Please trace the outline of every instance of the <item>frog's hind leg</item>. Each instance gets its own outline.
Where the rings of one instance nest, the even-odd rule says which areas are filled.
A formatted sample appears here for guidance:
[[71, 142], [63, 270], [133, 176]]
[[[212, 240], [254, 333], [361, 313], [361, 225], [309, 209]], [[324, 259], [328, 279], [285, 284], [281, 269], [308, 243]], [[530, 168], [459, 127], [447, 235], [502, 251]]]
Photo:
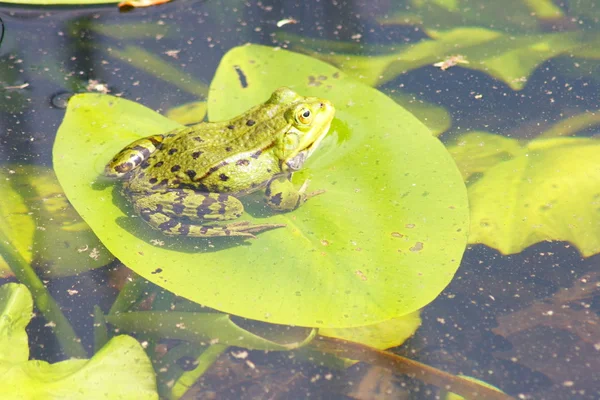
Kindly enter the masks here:
[[174, 236], [205, 237], [230, 236], [255, 237], [255, 233], [284, 226], [280, 224], [251, 224], [245, 220], [224, 225], [212, 224], [214, 222], [236, 219], [242, 215], [244, 210], [242, 203], [235, 197], [226, 194], [212, 193], [200, 193], [190, 189], [172, 189], [165, 192], [157, 192], [145, 195], [135, 196], [134, 201], [136, 211], [149, 225], [167, 235]]

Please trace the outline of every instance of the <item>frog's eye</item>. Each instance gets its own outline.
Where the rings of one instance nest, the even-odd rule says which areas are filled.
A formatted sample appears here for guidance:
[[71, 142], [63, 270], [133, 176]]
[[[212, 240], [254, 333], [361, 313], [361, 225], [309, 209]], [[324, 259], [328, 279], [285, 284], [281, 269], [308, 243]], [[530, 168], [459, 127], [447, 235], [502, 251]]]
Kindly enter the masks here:
[[305, 125], [309, 125], [312, 121], [312, 111], [307, 108], [303, 107], [298, 110], [296, 115], [296, 119], [300, 124]]

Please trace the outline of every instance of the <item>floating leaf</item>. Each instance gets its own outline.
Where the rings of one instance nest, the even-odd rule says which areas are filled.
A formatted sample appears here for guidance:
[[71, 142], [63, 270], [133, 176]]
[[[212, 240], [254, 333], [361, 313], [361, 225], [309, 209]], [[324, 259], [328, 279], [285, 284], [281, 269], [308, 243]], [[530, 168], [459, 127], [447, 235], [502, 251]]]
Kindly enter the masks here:
[[[402, 345], [407, 339], [414, 335], [414, 334], [421, 324], [420, 312], [418, 311], [385, 321], [370, 325], [350, 328], [323, 328], [319, 329], [319, 335], [325, 337], [337, 338], [363, 344], [373, 348], [383, 350]], [[328, 368], [343, 369], [351, 366], [357, 362], [356, 360], [340, 357], [317, 350], [309, 345], [298, 349], [295, 353], [304, 360], [310, 360], [313, 364], [317, 364], [327, 366]]]
[[75, 392], [78, 398], [93, 399], [158, 399], [153, 366], [139, 343], [131, 337], [123, 335], [114, 338], [89, 360], [73, 359], [52, 364], [42, 361], [34, 360], [28, 361], [29, 355], [28, 339], [25, 329], [31, 318], [33, 309], [33, 301], [29, 292], [23, 284], [9, 283], [0, 287], [0, 373], [3, 378], [0, 384], [0, 398], [5, 398], [29, 400], [56, 398], [72, 398]]
[[125, 22], [120, 24], [110, 23], [101, 23], [95, 22], [89, 25], [89, 29], [97, 33], [117, 39], [121, 41], [125, 40], [170, 37], [176, 27], [172, 25], [164, 24], [165, 25], [142, 23], [134, 23], [129, 19]]
[[165, 114], [166, 117], [177, 122], [181, 124], [188, 125], [194, 124], [202, 122], [206, 115], [207, 106], [205, 101], [196, 101], [194, 102], [190, 102], [174, 108], [169, 109]]
[[600, 5], [597, 1], [579, 0], [573, 0], [568, 3], [568, 7], [571, 14], [576, 15], [584, 19], [590, 20], [592, 24], [597, 24], [600, 17]]
[[581, 32], [565, 32], [541, 34], [526, 34], [512, 35], [485, 28], [473, 27], [461, 27], [444, 31], [427, 30], [431, 40], [426, 39], [410, 46], [406, 45], [400, 50], [391, 54], [372, 56], [364, 56], [344, 54], [328, 55], [319, 55], [319, 58], [338, 66], [348, 73], [358, 78], [363, 82], [370, 85], [380, 85], [393, 79], [401, 74], [426, 65], [431, 65], [454, 56], [461, 56], [466, 63], [460, 63], [461, 67], [482, 71], [504, 82], [515, 91], [524, 87], [528, 77], [541, 63], [555, 56], [571, 52], [582, 51], [593, 46], [595, 39], [593, 35], [587, 35]]
[[587, 138], [559, 138], [534, 140], [517, 150], [518, 143], [515, 139], [500, 138], [491, 134], [480, 133], [457, 139], [457, 143], [447, 147], [466, 177], [475, 171], [482, 172], [482, 176], [468, 187], [471, 217], [470, 243], [481, 243], [497, 249], [504, 254], [518, 253], [530, 245], [546, 240], [568, 241], [576, 245], [585, 257], [600, 252], [600, 155], [600, 141]]
[[512, 158], [517, 154], [522, 152], [521, 143], [517, 140], [509, 138], [499, 135], [495, 135], [484, 132], [472, 132], [456, 138], [452, 144], [448, 146], [448, 150], [457, 163], [465, 181], [468, 181], [473, 174], [479, 174], [483, 173], [500, 162], [508, 160]]
[[573, 115], [563, 119], [555, 124], [544, 132], [543, 135], [537, 138], [549, 138], [563, 136], [570, 136], [575, 134], [578, 132], [596, 128], [596, 127], [600, 126], [600, 110], [596, 110], [594, 111], [589, 111]]
[[31, 295], [27, 288], [23, 285], [14, 283], [8, 283], [0, 286], [0, 365], [4, 362], [10, 362], [15, 363], [27, 361], [29, 356], [29, 348], [27, 334], [25, 329], [31, 319], [31, 315], [33, 308], [33, 300]]
[[367, 345], [379, 349], [386, 349], [399, 346], [406, 340], [412, 336], [421, 324], [420, 312], [416, 312], [371, 325], [351, 328], [323, 328], [319, 330], [319, 334], [325, 336], [343, 339]]
[[[0, 192], [4, 195], [0, 196], [0, 229], [26, 261], [33, 264], [44, 276], [66, 276], [106, 265], [113, 257], [69, 204], [52, 170], [37, 166], [8, 167], [0, 172]], [[0, 255], [0, 275], [5, 276], [13, 275], [9, 267]]]
[[431, 132], [434, 136], [439, 136], [450, 128], [452, 124], [451, 114], [443, 107], [423, 101], [412, 95], [396, 91], [396, 92], [388, 94], [393, 100], [410, 112], [429, 128]]
[[267, 99], [275, 88], [287, 85], [304, 95], [317, 95], [331, 100], [338, 110], [331, 131], [294, 181], [299, 185], [306, 177], [311, 179], [310, 187], [327, 191], [293, 212], [276, 214], [257, 206], [248, 198], [245, 219], [254, 222], [283, 223], [284, 228], [261, 233], [256, 240], [171, 238], [151, 229], [139, 218], [135, 219], [118, 191], [100, 177], [104, 166], [119, 149], [139, 137], [165, 132], [181, 126], [133, 102], [109, 96], [92, 94], [78, 95], [71, 99], [54, 146], [55, 169], [70, 201], [113, 253], [125, 264], [150, 281], [192, 301], [226, 312], [268, 322], [317, 327], [342, 327], [361, 326], [387, 320], [415, 311], [434, 299], [452, 278], [464, 250], [468, 214], [464, 184], [451, 158], [439, 141], [415, 118], [386, 96], [347, 77], [331, 66], [305, 56], [261, 46], [246, 46], [233, 49], [223, 58], [211, 87], [208, 104], [210, 120], [228, 119]]
[[510, 32], [537, 31], [541, 21], [552, 21], [564, 17], [562, 9], [550, 0], [509, 0], [499, 1], [463, 0], [410, 0], [408, 6], [403, 5], [398, 11], [379, 18], [378, 22], [383, 25], [422, 25], [429, 28], [442, 29], [449, 29], [464, 25], [487, 27], [492, 26], [499, 30]]
[[128, 63], [139, 69], [144, 71], [177, 87], [200, 98], [205, 98], [208, 89], [206, 84], [193, 78], [175, 66], [141, 47], [135, 46], [127, 46], [122, 49], [112, 48], [106, 49], [109, 55]]

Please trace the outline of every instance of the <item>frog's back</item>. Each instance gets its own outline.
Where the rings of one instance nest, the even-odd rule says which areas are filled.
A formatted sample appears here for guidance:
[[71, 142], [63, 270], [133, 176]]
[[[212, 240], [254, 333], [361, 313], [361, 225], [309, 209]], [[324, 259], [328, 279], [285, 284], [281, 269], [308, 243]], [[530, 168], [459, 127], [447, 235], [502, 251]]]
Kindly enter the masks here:
[[158, 185], [166, 187], [195, 186], [211, 174], [223, 168], [231, 172], [231, 166], [247, 159], [246, 170], [253, 168], [251, 162], [273, 146], [277, 137], [288, 129], [289, 125], [284, 116], [283, 106], [278, 104], [257, 106], [240, 116], [228, 121], [209, 123], [203, 123], [167, 133], [159, 151], [152, 154], [144, 165], [131, 176], [128, 187], [133, 191], [156, 190]]

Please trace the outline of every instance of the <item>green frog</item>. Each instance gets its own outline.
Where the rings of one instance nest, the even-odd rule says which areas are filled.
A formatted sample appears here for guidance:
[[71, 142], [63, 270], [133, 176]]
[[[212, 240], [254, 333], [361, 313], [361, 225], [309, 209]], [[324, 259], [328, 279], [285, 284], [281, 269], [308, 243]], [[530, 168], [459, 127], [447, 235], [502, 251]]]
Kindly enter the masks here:
[[298, 189], [290, 181], [292, 173], [302, 168], [306, 160], [316, 149], [328, 131], [335, 112], [333, 105], [327, 100], [314, 97], [304, 97], [283, 86], [276, 90], [267, 101], [228, 121], [201, 123], [160, 135], [154, 135], [134, 141], [119, 152], [105, 167], [105, 176], [124, 179], [121, 192], [131, 201], [136, 212], [152, 227], [167, 235], [197, 237], [235, 236], [254, 237], [256, 233], [284, 226], [280, 224], [252, 224], [246, 221], [222, 223], [242, 216], [244, 209], [239, 197], [263, 188], [266, 202], [274, 211], [292, 211], [322, 191], [306, 193], [308, 180]]

